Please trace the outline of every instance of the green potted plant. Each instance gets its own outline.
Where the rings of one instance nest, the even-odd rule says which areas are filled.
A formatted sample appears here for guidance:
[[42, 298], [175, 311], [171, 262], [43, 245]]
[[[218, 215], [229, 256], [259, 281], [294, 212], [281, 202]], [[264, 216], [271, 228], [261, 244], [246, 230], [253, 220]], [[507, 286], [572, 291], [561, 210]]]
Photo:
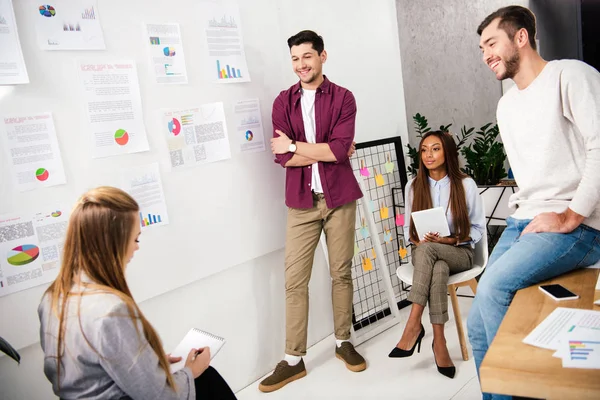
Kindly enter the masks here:
[[463, 171], [472, 177], [478, 185], [497, 185], [507, 174], [504, 165], [506, 159], [503, 144], [498, 141], [499, 129], [497, 124], [488, 123], [480, 128], [476, 133], [473, 142], [468, 146], [462, 148], [461, 152], [467, 162]]

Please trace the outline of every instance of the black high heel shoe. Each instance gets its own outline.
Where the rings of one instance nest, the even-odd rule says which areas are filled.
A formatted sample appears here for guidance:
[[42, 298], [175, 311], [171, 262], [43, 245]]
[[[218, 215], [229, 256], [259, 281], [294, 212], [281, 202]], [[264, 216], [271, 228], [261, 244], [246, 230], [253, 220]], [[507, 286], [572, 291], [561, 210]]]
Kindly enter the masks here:
[[419, 352], [420, 354], [421, 342], [425, 334], [425, 331], [423, 325], [421, 325], [421, 330], [419, 334], [415, 343], [412, 348], [408, 350], [404, 350], [396, 347], [389, 353], [388, 357], [393, 358], [403, 358], [412, 356], [414, 352], [415, 348], [417, 348], [417, 352]]
[[447, 367], [440, 367], [437, 363], [437, 361], [435, 357], [435, 353], [433, 350], [434, 346], [432, 341], [432, 349], [434, 356], [434, 361], [436, 365], [438, 372], [443, 375], [451, 379], [453, 379], [455, 375], [456, 371], [456, 370], [455, 366]]

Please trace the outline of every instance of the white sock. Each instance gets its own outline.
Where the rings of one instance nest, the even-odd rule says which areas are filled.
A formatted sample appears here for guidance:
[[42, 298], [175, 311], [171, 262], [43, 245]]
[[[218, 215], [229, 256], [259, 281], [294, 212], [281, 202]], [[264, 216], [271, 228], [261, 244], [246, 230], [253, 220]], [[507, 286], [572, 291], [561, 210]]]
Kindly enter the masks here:
[[351, 342], [348, 340], [340, 340], [336, 339], [336, 344], [338, 348], [340, 347], [343, 342]]
[[297, 356], [285, 354], [284, 360], [288, 363], [289, 366], [294, 366], [298, 364], [301, 360], [302, 358], [301, 356]]

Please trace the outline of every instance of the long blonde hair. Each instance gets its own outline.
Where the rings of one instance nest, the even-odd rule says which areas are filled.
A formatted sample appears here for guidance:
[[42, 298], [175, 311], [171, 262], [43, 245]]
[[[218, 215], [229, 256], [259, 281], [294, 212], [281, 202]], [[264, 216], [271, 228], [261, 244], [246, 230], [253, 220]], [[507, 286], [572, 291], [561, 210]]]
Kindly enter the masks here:
[[[133, 232], [134, 223], [138, 217], [139, 207], [137, 203], [130, 195], [119, 189], [111, 187], [99, 187], [89, 191], [80, 198], [72, 211], [70, 218], [63, 250], [62, 264], [57, 278], [45, 292], [51, 296], [51, 308], [59, 320], [57, 355], [57, 373], [61, 377], [61, 361], [65, 348], [64, 342], [66, 326], [67, 310], [70, 298], [78, 296], [80, 302], [83, 295], [102, 293], [110, 293], [119, 297], [127, 306], [128, 314], [137, 330], [139, 320], [143, 328], [143, 334], [158, 357], [160, 366], [165, 372], [168, 385], [175, 390], [175, 382], [170, 372], [169, 364], [160, 339], [155, 330], [147, 320], [134, 300], [125, 278], [126, 254]], [[95, 291], [83, 293], [74, 289], [83, 272], [94, 283], [85, 285]], [[82, 333], [87, 343], [96, 351], [82, 331]], [[76, 313], [80, 320], [80, 309]]]

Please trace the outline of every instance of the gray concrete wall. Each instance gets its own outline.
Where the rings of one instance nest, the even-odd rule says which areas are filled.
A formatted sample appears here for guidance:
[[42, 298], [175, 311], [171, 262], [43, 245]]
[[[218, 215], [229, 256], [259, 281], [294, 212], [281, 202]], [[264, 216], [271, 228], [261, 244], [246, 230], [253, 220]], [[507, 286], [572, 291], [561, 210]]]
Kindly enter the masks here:
[[453, 132], [458, 133], [463, 125], [479, 127], [488, 122], [495, 121], [495, 110], [502, 93], [500, 82], [496, 80], [493, 74], [483, 62], [479, 47], [479, 37], [476, 32], [478, 25], [490, 13], [501, 7], [513, 4], [528, 6], [529, 0], [514, 1], [506, 0], [433, 0], [426, 1], [404, 0], [396, 0], [404, 88], [409, 137], [411, 144], [416, 145], [412, 116], [418, 112], [426, 116], [433, 128], [452, 123]]

